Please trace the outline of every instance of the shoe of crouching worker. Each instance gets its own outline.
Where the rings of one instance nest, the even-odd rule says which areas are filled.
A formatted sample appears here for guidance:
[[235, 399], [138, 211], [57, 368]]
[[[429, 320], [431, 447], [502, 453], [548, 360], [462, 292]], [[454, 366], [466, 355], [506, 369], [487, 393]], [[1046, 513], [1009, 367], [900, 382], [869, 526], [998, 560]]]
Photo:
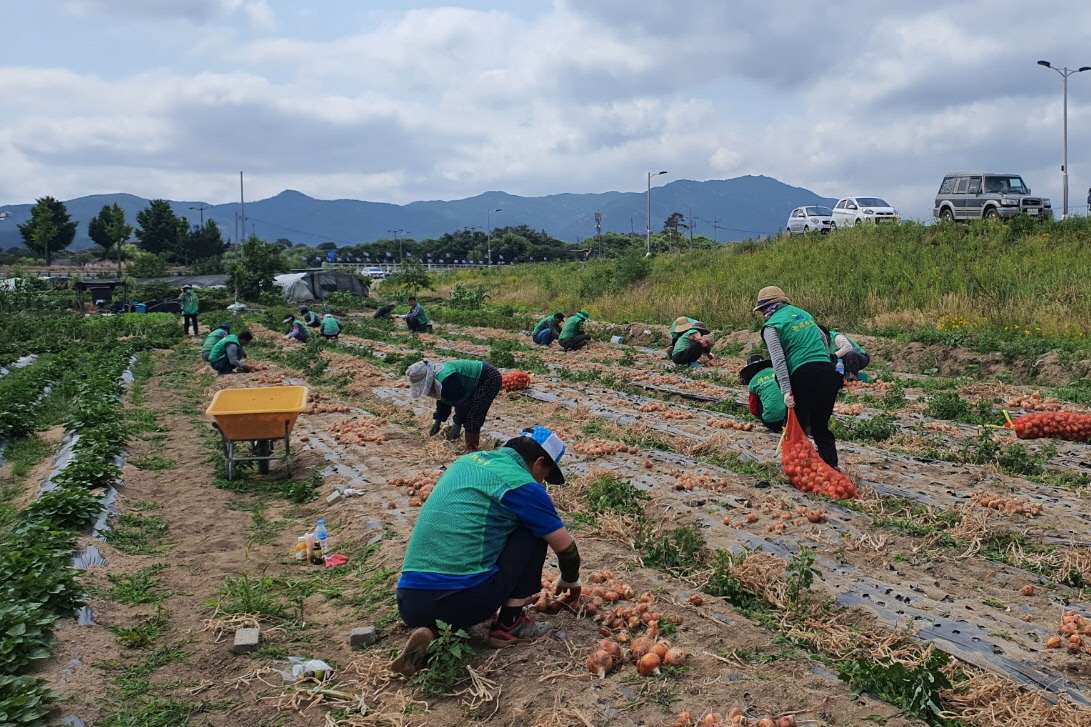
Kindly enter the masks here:
[[426, 665], [428, 657], [428, 648], [435, 637], [431, 629], [424, 627], [420, 627], [412, 631], [402, 652], [389, 666], [390, 670], [399, 674], [408, 679], [413, 676]]
[[554, 631], [551, 622], [536, 622], [521, 614], [511, 626], [504, 626], [498, 622], [494, 621], [491, 627], [486, 643], [492, 648], [502, 648], [539, 639]]

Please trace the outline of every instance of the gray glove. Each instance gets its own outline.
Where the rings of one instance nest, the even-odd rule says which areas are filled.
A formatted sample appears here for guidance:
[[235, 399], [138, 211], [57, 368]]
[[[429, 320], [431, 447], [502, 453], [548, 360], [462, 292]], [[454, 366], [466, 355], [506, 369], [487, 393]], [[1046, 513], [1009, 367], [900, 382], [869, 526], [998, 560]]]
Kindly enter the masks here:
[[433, 436], [437, 434], [441, 428], [442, 422], [438, 420], [434, 420], [433, 424], [429, 431], [429, 436]]
[[452, 441], [457, 440], [461, 436], [462, 432], [462, 423], [453, 423], [451, 428], [447, 435], [447, 439]]

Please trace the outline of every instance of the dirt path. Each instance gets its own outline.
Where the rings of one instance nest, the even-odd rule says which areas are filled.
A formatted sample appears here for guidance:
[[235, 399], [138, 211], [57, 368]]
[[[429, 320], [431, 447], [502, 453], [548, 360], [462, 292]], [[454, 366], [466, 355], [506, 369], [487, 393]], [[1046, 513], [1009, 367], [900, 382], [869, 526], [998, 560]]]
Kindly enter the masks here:
[[[629, 667], [597, 681], [582, 664], [599, 639], [599, 623], [567, 613], [551, 616], [564, 638], [497, 652], [484, 648], [480, 627], [474, 633], [481, 692], [429, 702], [380, 668], [402, 644], [392, 590], [416, 511], [407, 488], [387, 482], [432, 475], [460, 454], [454, 445], [424, 437], [431, 413], [391, 371], [350, 353], [331, 353], [319, 384], [301, 371], [270, 364], [258, 375], [212, 378], [189, 344], [157, 355], [157, 368], [139, 405], [147, 425], [130, 443], [115, 532], [127, 536], [98, 546], [108, 564], [91, 568], [85, 578], [98, 628], [65, 624], [55, 658], [42, 673], [62, 693], [64, 710], [90, 724], [325, 725], [327, 707], [287, 710], [293, 688], [272, 670], [290, 656], [326, 659], [343, 686], [366, 697], [368, 715], [348, 715], [338, 703], [333, 712], [345, 724], [669, 725], [679, 711], [726, 713], [732, 705], [751, 709], [751, 715], [813, 709], [798, 716], [818, 725], [858, 725], [874, 719], [892, 727], [924, 724], [896, 716], [897, 708], [853, 693], [829, 669], [775, 630], [748, 619], [726, 600], [711, 597], [699, 608], [687, 603], [702, 573], [683, 570], [675, 576], [644, 566], [623, 535], [581, 516], [572, 520], [588, 570], [609, 571], [683, 622], [670, 640], [692, 654], [685, 672], [647, 681]], [[1042, 648], [1066, 608], [1078, 608], [1083, 593], [1026, 567], [1070, 548], [1086, 548], [1089, 521], [1085, 492], [1009, 475], [993, 466], [967, 465], [901, 454], [879, 443], [842, 443], [846, 468], [865, 492], [858, 507], [815, 501], [777, 478], [776, 434], [711, 427], [734, 416], [706, 408], [702, 397], [744, 399], [742, 388], [729, 382], [743, 358], [729, 358], [691, 376], [663, 371], [656, 352], [598, 344], [578, 355], [516, 349], [516, 360], [539, 361], [570, 378], [538, 375], [531, 391], [498, 397], [483, 433], [501, 440], [533, 423], [561, 431], [569, 446], [567, 471], [580, 484], [610, 473], [649, 494], [666, 527], [696, 526], [710, 548], [739, 553], [754, 546], [790, 561], [805, 545], [817, 551], [815, 591], [851, 608], [858, 625], [886, 633], [910, 632], [971, 664], [1022, 685], [1040, 685], [1081, 698], [1091, 694], [1086, 657]], [[292, 488], [273, 475], [226, 483], [216, 469], [220, 454], [202, 411], [218, 388], [300, 382], [345, 410], [302, 415], [295, 429]], [[350, 558], [341, 568], [322, 569], [294, 560], [292, 547], [320, 516], [326, 518], [336, 550]], [[460, 352], [489, 355], [490, 340], [520, 341], [516, 335], [489, 329], [461, 329], [457, 337], [421, 336], [425, 350], [454, 357]], [[977, 428], [956, 425], [925, 435], [912, 386], [895, 422], [909, 435], [951, 449], [977, 437]], [[1043, 507], [1038, 517], [1001, 514], [969, 503], [971, 490], [1012, 494]], [[1079, 471], [1088, 445], [1065, 444], [1054, 450], [1031, 444], [1051, 469]], [[262, 650], [250, 655], [231, 654], [232, 627], [250, 620], [265, 628]], [[345, 336], [343, 342], [381, 354], [402, 354], [413, 339], [374, 342]], [[641, 440], [638, 453], [579, 454], [577, 445]], [[348, 648], [351, 628], [377, 625], [381, 641], [363, 651]], [[593, 378], [607, 372], [630, 383], [621, 390], [571, 379], [582, 371]], [[1000, 531], [1019, 552], [982, 552], [981, 542]], [[954, 545], [945, 544], [946, 513], [959, 513], [964, 527]], [[363, 444], [345, 443], [345, 422], [368, 423]], [[327, 506], [323, 498], [336, 485], [364, 492]], [[814, 523], [790, 514], [802, 507], [823, 509], [825, 522]], [[318, 499], [293, 504], [296, 498], [316, 484]], [[867, 405], [855, 421], [880, 411]], [[632, 384], [659, 387], [638, 395]], [[1019, 592], [1033, 582], [1034, 596]]]

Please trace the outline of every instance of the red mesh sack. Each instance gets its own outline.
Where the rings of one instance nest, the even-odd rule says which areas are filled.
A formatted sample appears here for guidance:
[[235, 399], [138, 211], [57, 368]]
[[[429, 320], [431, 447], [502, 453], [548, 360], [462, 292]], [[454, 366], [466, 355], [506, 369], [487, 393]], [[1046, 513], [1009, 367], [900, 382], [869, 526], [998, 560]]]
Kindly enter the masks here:
[[505, 391], [517, 391], [528, 388], [531, 383], [531, 378], [528, 373], [521, 371], [515, 371], [502, 375], [502, 383], [501, 388]]
[[793, 409], [789, 409], [782, 445], [782, 466], [789, 480], [794, 487], [808, 493], [822, 494], [835, 499], [853, 499], [858, 496], [855, 486], [848, 477], [829, 466], [819, 455], [807, 435], [803, 432]]
[[1057, 438], [1080, 442], [1091, 442], [1091, 415], [1085, 415], [1066, 412], [1044, 412], [1019, 417], [1005, 424], [1005, 428], [1013, 429], [1019, 439], [1048, 438]]

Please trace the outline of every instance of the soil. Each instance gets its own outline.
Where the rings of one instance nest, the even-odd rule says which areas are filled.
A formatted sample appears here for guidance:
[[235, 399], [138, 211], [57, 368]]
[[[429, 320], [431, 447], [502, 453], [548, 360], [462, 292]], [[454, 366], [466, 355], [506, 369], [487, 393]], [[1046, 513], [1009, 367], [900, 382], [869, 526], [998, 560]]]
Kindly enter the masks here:
[[[161, 352], [139, 407], [154, 413], [161, 430], [131, 440], [117, 511], [163, 518], [169, 553], [143, 555], [94, 541], [108, 563], [83, 575], [97, 627], [63, 622], [55, 657], [38, 671], [62, 695], [59, 712], [95, 725], [143, 700], [167, 700], [196, 708], [191, 725], [328, 725], [328, 713], [351, 725], [495, 724], [500, 725], [670, 725], [683, 708], [698, 716], [739, 706], [752, 717], [793, 713], [810, 725], [923, 726], [873, 696], [858, 696], [803, 649], [785, 644], [779, 632], [745, 617], [728, 600], [705, 595], [702, 607], [688, 604], [704, 579], [699, 567], [672, 575], [642, 565], [625, 532], [593, 518], [572, 518], [586, 573], [609, 571], [683, 623], [668, 639], [691, 654], [684, 674], [654, 679], [639, 677], [630, 663], [597, 680], [583, 665], [600, 638], [599, 624], [566, 611], [549, 617], [559, 630], [551, 639], [497, 651], [485, 647], [483, 625], [471, 632], [480, 692], [429, 700], [384, 669], [406, 638], [393, 603], [393, 586], [417, 511], [406, 488], [387, 482], [434, 473], [462, 453], [456, 444], [425, 437], [431, 412], [426, 403], [410, 399], [404, 379], [357, 356], [333, 352], [322, 382], [270, 362], [258, 346], [250, 353], [264, 368], [257, 374], [211, 378], [189, 341], [177, 352]], [[874, 512], [897, 497], [941, 513], [957, 511], [981, 525], [966, 538], [997, 531], [1017, 533], [1024, 547], [1089, 548], [1087, 488], [1065, 488], [1007, 474], [993, 465], [964, 465], [896, 451], [891, 443], [841, 442], [843, 468], [861, 489], [865, 511], [813, 498], [764, 473], [777, 470], [777, 434], [709, 427], [732, 416], [702, 408], [703, 397], [745, 402], [745, 390], [731, 380], [758, 334], [738, 331], [727, 337], [745, 351], [685, 374], [664, 370], [658, 344], [648, 349], [597, 343], [575, 354], [543, 349], [515, 352], [575, 371], [629, 374], [648, 396], [537, 374], [530, 390], [498, 396], [483, 430], [483, 442], [504, 439], [532, 423], [549, 426], [567, 438], [566, 470], [574, 488], [609, 470], [648, 493], [664, 527], [698, 525], [709, 547], [735, 552], [757, 547], [790, 561], [806, 545], [817, 552], [815, 592], [847, 607], [855, 622], [878, 634], [905, 633], [1023, 686], [1043, 687], [1091, 698], [1089, 657], [1041, 647], [1056, 632], [1064, 608], [1079, 608], [1080, 591], [1037, 573], [885, 524]], [[229, 491], [217, 477], [216, 462], [223, 455], [203, 409], [219, 388], [275, 385], [300, 383], [350, 411], [301, 415], [292, 433], [292, 479], [320, 481], [315, 500], [299, 505], [278, 496]], [[283, 619], [262, 618], [264, 650], [246, 655], [231, 654], [233, 630], [213, 605], [228, 579], [307, 581], [321, 574], [328, 589], [302, 593]], [[335, 668], [334, 688], [361, 696], [367, 713], [348, 715], [345, 702], [291, 710], [295, 686], [273, 672], [288, 655], [324, 659]], [[979, 429], [961, 424], [925, 436], [910, 379], [909, 404], [895, 419], [911, 450], [928, 442], [955, 450], [978, 438]], [[325, 518], [334, 548], [350, 560], [338, 576], [293, 558], [293, 547], [318, 518]], [[526, 338], [493, 329], [461, 328], [481, 343], [426, 333], [418, 338], [438, 358], [488, 354], [490, 340]], [[910, 346], [892, 365], [916, 373], [926, 364], [961, 374], [970, 360], [987, 368], [981, 355]], [[125, 606], [110, 596], [114, 581], [158, 565], [162, 603]], [[1033, 442], [1027, 447], [1057, 473], [1087, 474], [1087, 444]], [[659, 438], [670, 450], [642, 447], [638, 454], [580, 455], [573, 445], [627, 435]], [[969, 497], [974, 490], [1009, 494], [1044, 507], [1033, 519], [975, 507]], [[173, 645], [187, 655], [149, 671], [143, 694], [119, 692], [124, 677], [161, 647]], [[123, 647], [112, 629], [129, 628], [160, 617], [167, 630], [144, 649]], [[343, 445], [330, 427], [345, 420], [372, 422], [382, 441]], [[415, 339], [387, 343], [342, 336], [341, 345], [401, 354]], [[378, 644], [351, 650], [348, 632], [364, 624], [378, 626]], [[251, 488], [272, 487], [285, 472], [276, 464], [271, 475], [242, 478]], [[780, 516], [801, 507], [824, 509], [826, 523]], [[324, 498], [337, 485], [363, 491], [329, 506]], [[133, 464], [155, 457], [170, 461], [167, 470], [143, 470]], [[626, 334], [630, 343], [649, 338], [653, 327], [637, 325]], [[705, 475], [691, 490], [678, 483], [681, 473]], [[282, 339], [255, 327], [268, 346], [288, 347]], [[868, 403], [863, 414], [838, 418], [858, 422], [879, 411]], [[878, 386], [852, 390], [865, 398], [883, 393]], [[664, 401], [675, 419], [646, 407]], [[1009, 387], [1003, 391], [1027, 395], [1034, 387]], [[727, 469], [732, 461], [766, 470]], [[1019, 594], [1031, 582], [1036, 595]]]

